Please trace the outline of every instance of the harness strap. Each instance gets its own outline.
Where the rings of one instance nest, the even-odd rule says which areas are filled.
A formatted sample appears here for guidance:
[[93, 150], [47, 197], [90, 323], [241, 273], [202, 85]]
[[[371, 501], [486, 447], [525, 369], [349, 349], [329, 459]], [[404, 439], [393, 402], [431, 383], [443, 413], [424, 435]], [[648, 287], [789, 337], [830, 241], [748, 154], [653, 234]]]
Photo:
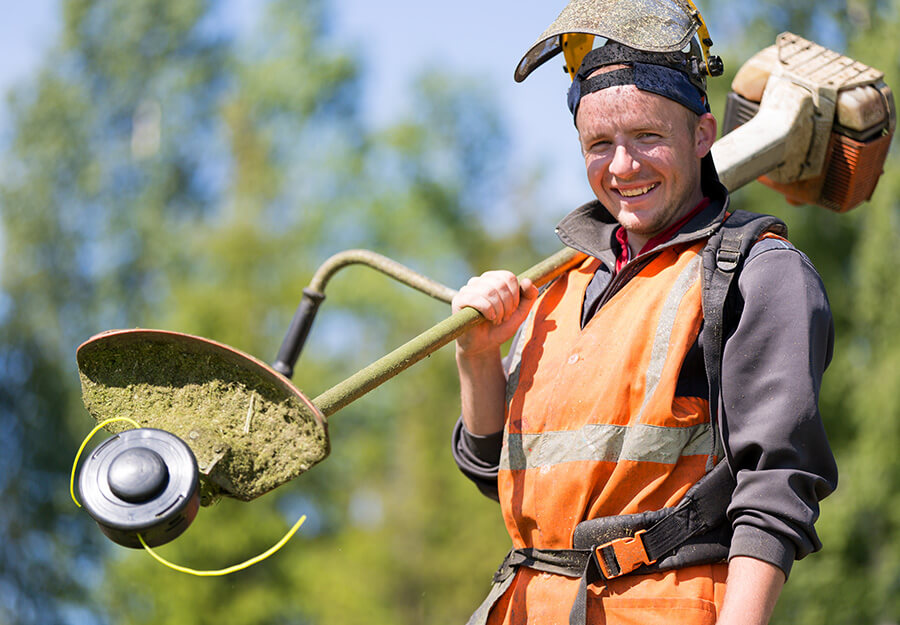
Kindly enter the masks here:
[[709, 390], [709, 408], [713, 447], [710, 452], [707, 469], [711, 470], [717, 455], [719, 419], [719, 407], [724, 329], [725, 304], [735, 276], [739, 274], [748, 251], [764, 232], [772, 232], [785, 236], [788, 230], [782, 221], [770, 215], [761, 215], [738, 210], [727, 217], [715, 234], [711, 237], [703, 251], [702, 305], [704, 318], [704, 339], [703, 352]]
[[543, 550], [532, 548], [510, 550], [493, 577], [493, 585], [489, 594], [470, 618], [466, 625], [485, 625], [493, 606], [511, 585], [519, 567], [524, 566], [539, 571], [576, 578], [584, 574], [592, 553], [590, 549]]
[[469, 620], [468, 625], [484, 625], [495, 602], [511, 587], [517, 568], [524, 566], [535, 570], [581, 579], [570, 614], [570, 625], [585, 625], [587, 612], [587, 587], [605, 580], [631, 574], [644, 574], [692, 565], [724, 561], [727, 557], [730, 532], [725, 519], [725, 510], [734, 486], [734, 480], [726, 464], [721, 462], [690, 489], [676, 506], [646, 513], [605, 517], [585, 521], [577, 525], [573, 538], [574, 549], [548, 550], [530, 548], [510, 550], [494, 576], [491, 592]]

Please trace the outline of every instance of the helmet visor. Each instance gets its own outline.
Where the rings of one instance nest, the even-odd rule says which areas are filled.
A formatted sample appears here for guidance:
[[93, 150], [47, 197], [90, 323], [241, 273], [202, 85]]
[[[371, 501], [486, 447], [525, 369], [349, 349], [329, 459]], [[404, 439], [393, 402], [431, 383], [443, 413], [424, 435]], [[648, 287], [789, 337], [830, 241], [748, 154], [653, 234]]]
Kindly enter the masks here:
[[654, 52], [670, 52], [684, 49], [701, 25], [700, 16], [688, 0], [571, 0], [558, 17], [542, 35], [521, 60], [515, 71], [515, 80], [520, 83], [536, 68], [561, 51], [560, 35], [568, 33], [584, 33], [611, 39], [636, 49]]

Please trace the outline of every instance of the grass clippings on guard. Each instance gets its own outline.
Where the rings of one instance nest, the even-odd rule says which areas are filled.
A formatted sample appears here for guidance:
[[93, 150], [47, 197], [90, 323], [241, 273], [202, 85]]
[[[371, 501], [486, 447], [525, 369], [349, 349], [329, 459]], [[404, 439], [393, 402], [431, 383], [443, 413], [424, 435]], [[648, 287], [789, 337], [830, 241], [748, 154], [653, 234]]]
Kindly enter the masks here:
[[[97, 421], [115, 417], [129, 417], [144, 426], [167, 430], [185, 441], [195, 454], [201, 474], [203, 503], [209, 505], [221, 494], [247, 502], [300, 475], [328, 455], [329, 443], [325, 421], [300, 394], [258, 361], [218, 343], [182, 334], [143, 330], [101, 334], [79, 348], [78, 357], [84, 405]], [[118, 432], [128, 427], [114, 423], [108, 429]]]

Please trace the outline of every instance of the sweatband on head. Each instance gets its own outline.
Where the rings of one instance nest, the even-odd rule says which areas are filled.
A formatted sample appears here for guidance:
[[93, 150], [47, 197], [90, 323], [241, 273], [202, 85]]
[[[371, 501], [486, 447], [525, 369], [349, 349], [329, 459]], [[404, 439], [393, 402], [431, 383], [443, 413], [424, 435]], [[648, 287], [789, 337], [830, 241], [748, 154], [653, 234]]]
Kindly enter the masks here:
[[[698, 115], [710, 111], [705, 93], [705, 81], [690, 56], [683, 53], [656, 53], [636, 50], [612, 41], [604, 46], [593, 50], [587, 54], [568, 92], [568, 106], [575, 119], [581, 98], [590, 93], [614, 86], [633, 85], [641, 90], [659, 95], [679, 103]], [[590, 76], [599, 69], [611, 65], [625, 65], [625, 67], [594, 76]]]

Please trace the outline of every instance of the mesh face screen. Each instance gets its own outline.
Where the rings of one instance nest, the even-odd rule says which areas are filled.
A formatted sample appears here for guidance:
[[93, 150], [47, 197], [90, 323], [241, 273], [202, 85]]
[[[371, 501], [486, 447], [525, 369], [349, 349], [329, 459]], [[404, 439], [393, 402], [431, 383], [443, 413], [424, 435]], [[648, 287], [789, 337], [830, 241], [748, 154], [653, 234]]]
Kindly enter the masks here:
[[683, 0], [572, 0], [520, 61], [515, 74], [516, 81], [521, 81], [537, 67], [559, 51], [559, 35], [574, 32], [591, 34], [616, 41], [637, 49], [658, 52], [670, 52], [684, 49], [698, 29], [700, 24], [689, 4]]

